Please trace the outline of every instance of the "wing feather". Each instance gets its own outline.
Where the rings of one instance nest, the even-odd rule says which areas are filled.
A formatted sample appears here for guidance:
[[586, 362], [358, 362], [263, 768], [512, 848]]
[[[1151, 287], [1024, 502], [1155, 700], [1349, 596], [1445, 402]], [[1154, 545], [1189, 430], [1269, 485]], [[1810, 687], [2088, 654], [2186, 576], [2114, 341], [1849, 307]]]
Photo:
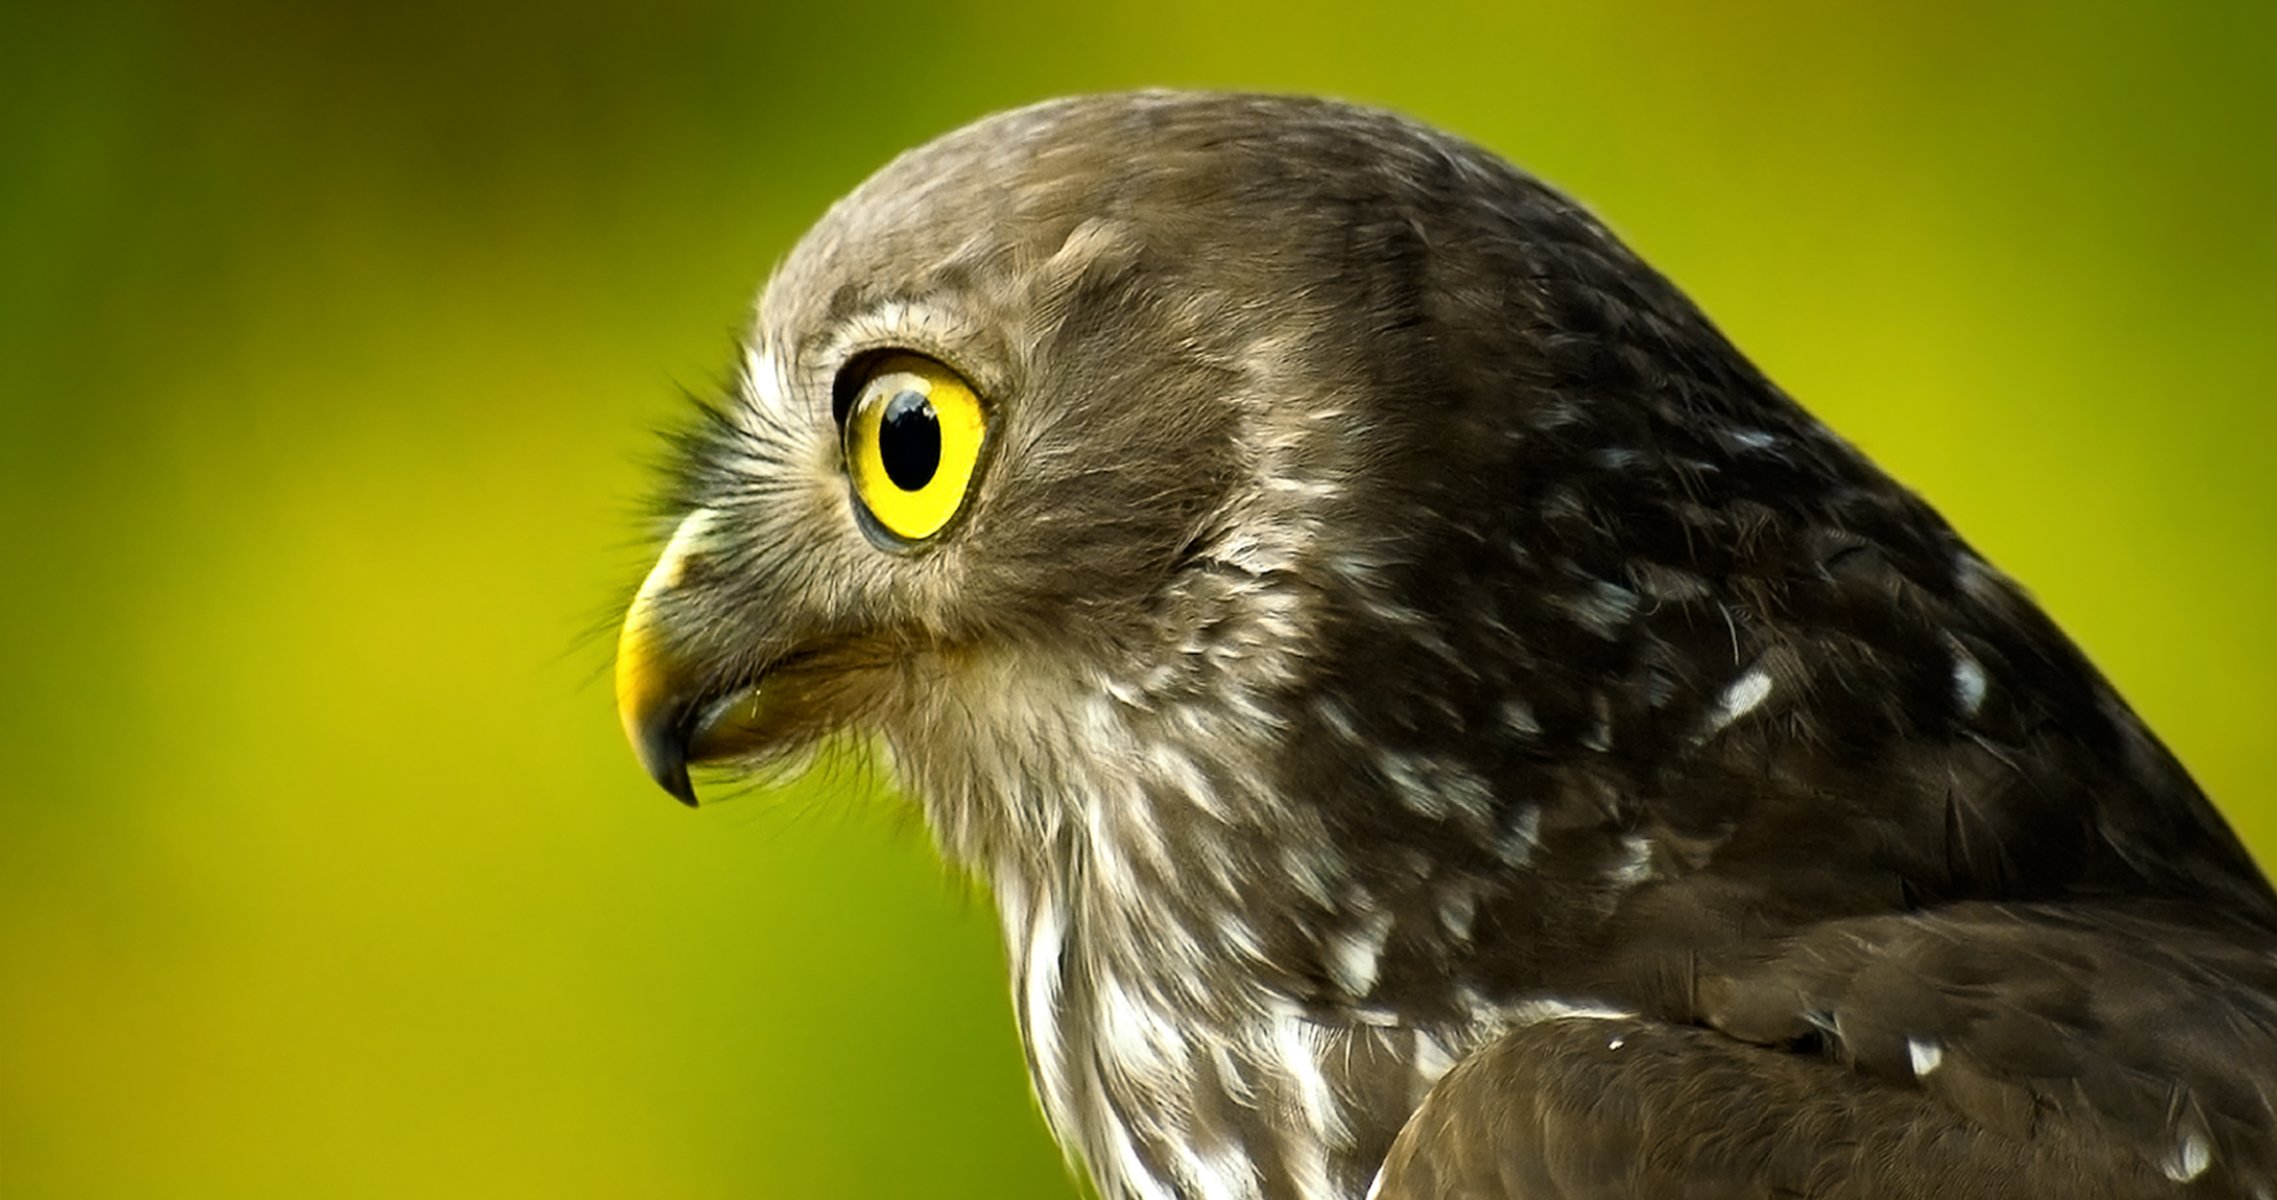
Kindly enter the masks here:
[[2265, 933], [2199, 930], [2155, 910], [1963, 904], [1949, 911], [1833, 921], [1702, 967], [1696, 1025], [1641, 1018], [1546, 1021], [1515, 1029], [1473, 1054], [1441, 1081], [1397, 1138], [1380, 1182], [1383, 1200], [1616, 1200], [1805, 1197], [1846, 1200], [2066, 1197], [2082, 1200], [2277, 1196], [2277, 959]]

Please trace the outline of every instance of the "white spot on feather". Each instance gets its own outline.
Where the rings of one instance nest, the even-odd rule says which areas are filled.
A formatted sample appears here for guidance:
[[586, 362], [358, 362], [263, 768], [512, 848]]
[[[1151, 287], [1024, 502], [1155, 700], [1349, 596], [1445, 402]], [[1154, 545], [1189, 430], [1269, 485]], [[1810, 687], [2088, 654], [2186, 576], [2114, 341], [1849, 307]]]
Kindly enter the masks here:
[[1117, 678], [1103, 677], [1101, 681], [1102, 688], [1117, 702], [1129, 708], [1141, 711], [1150, 711], [1152, 706], [1144, 693], [1126, 681]]
[[1631, 888], [1649, 880], [1653, 877], [1652, 862], [1653, 845], [1649, 839], [1640, 834], [1629, 834], [1622, 838], [1623, 856], [1609, 874], [1609, 881], [1619, 888]]
[[1267, 490], [1294, 494], [1310, 501], [1323, 501], [1333, 499], [1342, 490], [1335, 482], [1294, 477], [1275, 477], [1264, 480]]
[[1130, 1195], [1146, 1200], [1177, 1200], [1176, 1195], [1147, 1169], [1131, 1137], [1129, 1128], [1123, 1121], [1104, 1121], [1106, 1134], [1111, 1140], [1111, 1151], [1125, 1189]]
[[1772, 682], [1768, 673], [1759, 667], [1748, 671], [1724, 690], [1701, 736], [1702, 740], [1715, 736], [1734, 722], [1760, 705], [1769, 695], [1772, 689]]
[[1907, 1038], [1907, 1048], [1912, 1069], [1917, 1078], [1925, 1078], [1937, 1070], [1942, 1064], [1944, 1050], [1938, 1042], [1923, 1038]]
[[1292, 1085], [1299, 1108], [1308, 1125], [1320, 1134], [1322, 1143], [1342, 1139], [1343, 1123], [1332, 1088], [1321, 1066], [1322, 1030], [1296, 1012], [1284, 1011], [1274, 1015], [1272, 1049], [1281, 1073]]
[[1315, 712], [1337, 737], [1351, 744], [1364, 744], [1352, 715], [1343, 704], [1333, 699], [1325, 698], [1315, 702]]
[[2161, 1171], [2171, 1180], [2178, 1183], [2189, 1183], [2204, 1173], [2212, 1165], [2213, 1147], [2204, 1134], [2193, 1132], [2183, 1138], [2161, 1164]]
[[1414, 1033], [1413, 1068], [1426, 1090], [1455, 1066], [1456, 1057], [1436, 1036], [1419, 1030]]
[[1254, 1109], [1257, 1104], [1256, 1088], [1242, 1064], [1235, 1059], [1235, 1046], [1225, 1039], [1211, 1039], [1207, 1043], [1214, 1071], [1226, 1093], [1238, 1106]]
[[1393, 912], [1386, 909], [1367, 914], [1357, 929], [1336, 934], [1330, 941], [1328, 948], [1330, 973], [1345, 992], [1354, 999], [1366, 996], [1373, 987], [1379, 974], [1383, 952], [1394, 920]]
[[1952, 677], [1955, 701], [1963, 716], [1974, 717], [1979, 710], [1987, 693], [1988, 681], [1983, 666], [1956, 643]]
[[1184, 1057], [1184, 1041], [1177, 1027], [1157, 1002], [1133, 990], [1119, 975], [1110, 973], [1101, 979], [1099, 1023], [1103, 1047], [1112, 1061], [1143, 1087], [1152, 1087]]
[[1219, 820], [1226, 820], [1228, 815], [1206, 775], [1194, 761], [1173, 743], [1160, 742], [1147, 746], [1146, 755], [1158, 779], [1178, 793], [1190, 799], [1205, 812]]
[[1259, 1195], [1259, 1180], [1256, 1165], [1239, 1147], [1222, 1141], [1214, 1142], [1206, 1148], [1196, 1148], [1190, 1141], [1182, 1140], [1171, 1144], [1187, 1186], [1181, 1193], [1202, 1200], [1246, 1200]]
[[1246, 919], [1238, 913], [1228, 913], [1218, 920], [1216, 927], [1221, 942], [1243, 958], [1261, 964], [1266, 962], [1264, 947], [1256, 932]]
[[1390, 784], [1403, 806], [1426, 818], [1441, 819], [1446, 815], [1444, 800], [1435, 790], [1427, 786], [1415, 767], [1413, 757], [1402, 753], [1393, 752], [1376, 756], [1377, 772]]
[[1292, 844], [1281, 847], [1278, 855], [1285, 877], [1303, 896], [1319, 905], [1332, 908], [1336, 906], [1333, 898], [1336, 884], [1341, 882], [1341, 878], [1330, 878], [1336, 863], [1304, 847]]
[[1470, 939], [1479, 899], [1477, 890], [1470, 884], [1457, 882], [1441, 887], [1438, 909], [1441, 922], [1455, 940], [1466, 942]]
[[1491, 823], [1493, 804], [1492, 791], [1483, 779], [1461, 766], [1410, 754], [1391, 752], [1376, 756], [1377, 770], [1391, 786], [1404, 807], [1430, 820], [1444, 820], [1457, 815], [1483, 829]]
[[1505, 865], [1516, 867], [1530, 864], [1539, 845], [1538, 833], [1540, 817], [1539, 807], [1532, 805], [1524, 805], [1516, 810], [1511, 825], [1496, 841], [1495, 848], [1498, 857]]

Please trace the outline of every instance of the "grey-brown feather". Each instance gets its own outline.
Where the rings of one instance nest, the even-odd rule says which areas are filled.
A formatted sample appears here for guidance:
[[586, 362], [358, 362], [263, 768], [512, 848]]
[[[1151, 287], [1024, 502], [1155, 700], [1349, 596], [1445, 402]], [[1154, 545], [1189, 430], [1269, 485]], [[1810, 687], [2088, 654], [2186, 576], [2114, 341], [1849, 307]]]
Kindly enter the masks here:
[[[1154, 93], [1061, 101], [990, 119], [900, 158], [833, 209], [785, 263], [764, 297], [738, 402], [690, 453], [682, 494], [740, 531], [702, 616], [715, 627], [768, 622], [720, 674], [749, 676], [796, 645], [825, 644], [868, 665], [829, 696], [831, 722], [880, 731], [946, 850], [997, 888], [1032, 1074], [1052, 1126], [1110, 1196], [1359, 1196], [1398, 1136], [1385, 1196], [2157, 1195], [2270, 1195], [2277, 1186], [2277, 899], [2189, 778], [2052, 624], [1930, 510], [1771, 386], [1678, 292], [1570, 201], [1474, 146], [1385, 113], [1291, 98]], [[958, 522], [917, 554], [884, 554], [855, 535], [837, 462], [831, 381], [849, 360], [888, 345], [942, 358], [991, 403], [988, 457]]]

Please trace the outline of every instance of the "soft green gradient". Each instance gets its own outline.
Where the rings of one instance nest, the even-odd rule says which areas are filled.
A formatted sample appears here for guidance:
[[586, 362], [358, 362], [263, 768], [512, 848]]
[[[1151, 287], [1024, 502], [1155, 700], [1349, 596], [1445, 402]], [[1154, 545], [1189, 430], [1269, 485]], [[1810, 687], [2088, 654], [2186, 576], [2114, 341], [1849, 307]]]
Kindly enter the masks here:
[[1071, 1196], [1025, 1090], [988, 908], [938, 867], [914, 821], [887, 800], [814, 785], [687, 814], [639, 777], [611, 716], [602, 628], [643, 567], [639, 499], [678, 385], [709, 389], [755, 285], [823, 205], [897, 150], [988, 110], [1056, 93], [1160, 82], [1307, 89], [1388, 103], [1477, 137], [1579, 194], [1693, 293], [1776, 378], [1934, 501], [2078, 636], [2265, 854], [2277, 849], [2277, 467], [2272, 467], [2277, 77], [2270, 9], [1916, 6], [1909, 16], [1834, 16], [1807, 2], [1557, 9], [1287, 4], [1231, 15], [1194, 0], [1078, 15], [1059, 2], [1005, 8], [603, 1], [466, 11], [436, 0], [404, 6], [220, 5], [0, 12], [0, 461], [10, 678], [0, 708], [0, 1191], [9, 1196]]

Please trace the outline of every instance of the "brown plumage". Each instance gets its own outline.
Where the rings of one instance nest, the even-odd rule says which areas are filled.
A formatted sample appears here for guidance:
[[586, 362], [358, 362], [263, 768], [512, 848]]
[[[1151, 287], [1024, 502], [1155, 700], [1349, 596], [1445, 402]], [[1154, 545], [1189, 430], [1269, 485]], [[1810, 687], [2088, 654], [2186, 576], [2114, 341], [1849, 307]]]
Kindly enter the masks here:
[[1575, 205], [1476, 147], [1387, 114], [1303, 99], [1153, 93], [1062, 101], [990, 119], [902, 157], [830, 211], [768, 286], [735, 395], [690, 437], [671, 506], [679, 528], [627, 620], [618, 680], [628, 731], [658, 781], [688, 800], [687, 762], [771, 762], [844, 728], [878, 734], [949, 855], [989, 879], [1003, 916], [1030, 1074], [1055, 1133], [1113, 1197], [1510, 1197], [2277, 1197], [2277, 896], [2188, 776], [2057, 629], [1930, 510], [1776, 390], [1678, 293]]

